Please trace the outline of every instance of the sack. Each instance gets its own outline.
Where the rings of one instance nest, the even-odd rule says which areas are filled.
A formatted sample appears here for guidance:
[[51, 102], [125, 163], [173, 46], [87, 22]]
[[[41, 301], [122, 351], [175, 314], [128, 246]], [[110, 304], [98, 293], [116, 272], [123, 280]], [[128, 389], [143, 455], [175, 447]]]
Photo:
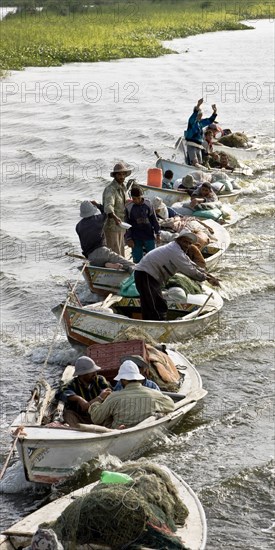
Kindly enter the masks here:
[[129, 277], [122, 281], [120, 285], [119, 291], [118, 295], [125, 297], [140, 297], [135, 284], [134, 271]]
[[212, 219], [215, 221], [216, 221], [221, 218], [222, 218], [222, 214], [221, 210], [215, 207], [210, 210], [196, 210], [193, 215], [200, 218], [208, 219]]

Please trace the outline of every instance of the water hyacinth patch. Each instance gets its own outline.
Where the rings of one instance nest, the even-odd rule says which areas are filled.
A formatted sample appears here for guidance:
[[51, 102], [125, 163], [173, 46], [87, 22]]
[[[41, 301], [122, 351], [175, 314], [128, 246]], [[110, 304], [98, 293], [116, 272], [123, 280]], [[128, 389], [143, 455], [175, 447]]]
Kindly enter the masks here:
[[92, 62], [123, 58], [144, 57], [156, 57], [172, 51], [161, 45], [161, 41], [208, 32], [249, 28], [238, 21], [245, 17], [270, 17], [271, 4], [251, 3], [240, 11], [240, 6], [233, 2], [221, 3], [184, 1], [179, 3], [153, 2], [142, 2], [130, 4], [125, 3], [95, 6], [95, 11], [91, 10], [83, 13], [69, 13], [65, 15], [59, 15], [50, 12], [22, 13], [5, 18], [1, 23], [1, 41], [0, 66], [2, 70], [20, 70], [27, 66], [55, 66], [71, 62]]

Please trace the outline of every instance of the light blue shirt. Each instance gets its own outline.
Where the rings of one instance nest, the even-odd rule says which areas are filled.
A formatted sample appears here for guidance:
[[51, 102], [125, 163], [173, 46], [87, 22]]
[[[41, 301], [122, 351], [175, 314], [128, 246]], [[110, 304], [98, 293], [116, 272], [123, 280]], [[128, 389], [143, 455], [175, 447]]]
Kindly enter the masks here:
[[[149, 388], [159, 391], [161, 391], [159, 387], [155, 382], [151, 380], [145, 379], [145, 380], [142, 385]], [[123, 387], [120, 381], [119, 380], [116, 384], [115, 388], [114, 386], [114, 391], [119, 391], [123, 389]]]

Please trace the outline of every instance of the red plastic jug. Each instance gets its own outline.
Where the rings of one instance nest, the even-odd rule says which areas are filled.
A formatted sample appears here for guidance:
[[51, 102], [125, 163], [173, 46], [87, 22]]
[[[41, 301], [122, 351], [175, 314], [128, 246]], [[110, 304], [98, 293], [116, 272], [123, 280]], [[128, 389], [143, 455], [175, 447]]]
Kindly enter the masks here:
[[147, 171], [147, 185], [150, 186], [161, 188], [162, 186], [162, 179], [163, 175], [162, 174], [162, 170], [159, 168], [149, 168]]

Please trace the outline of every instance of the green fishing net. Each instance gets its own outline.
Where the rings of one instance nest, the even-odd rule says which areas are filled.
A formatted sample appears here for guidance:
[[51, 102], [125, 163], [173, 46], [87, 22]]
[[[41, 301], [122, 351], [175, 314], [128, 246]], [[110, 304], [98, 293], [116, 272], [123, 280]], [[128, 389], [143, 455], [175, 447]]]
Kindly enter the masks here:
[[171, 277], [170, 277], [166, 284], [166, 289], [173, 287], [178, 287], [182, 288], [185, 292], [187, 294], [200, 294], [202, 293], [202, 289], [200, 284], [192, 279], [183, 274], [178, 273]]
[[143, 461], [133, 463], [129, 463], [119, 468], [119, 472], [128, 474], [133, 480], [126, 484], [109, 484], [99, 483], [85, 496], [79, 497], [66, 508], [55, 522], [50, 525], [66, 550], [72, 550], [78, 545], [93, 543], [105, 545], [115, 550], [130, 549], [137, 549], [142, 547], [173, 550], [186, 548], [175, 534], [177, 524], [183, 525], [189, 513], [179, 497], [175, 488], [168, 475], [159, 466]]

